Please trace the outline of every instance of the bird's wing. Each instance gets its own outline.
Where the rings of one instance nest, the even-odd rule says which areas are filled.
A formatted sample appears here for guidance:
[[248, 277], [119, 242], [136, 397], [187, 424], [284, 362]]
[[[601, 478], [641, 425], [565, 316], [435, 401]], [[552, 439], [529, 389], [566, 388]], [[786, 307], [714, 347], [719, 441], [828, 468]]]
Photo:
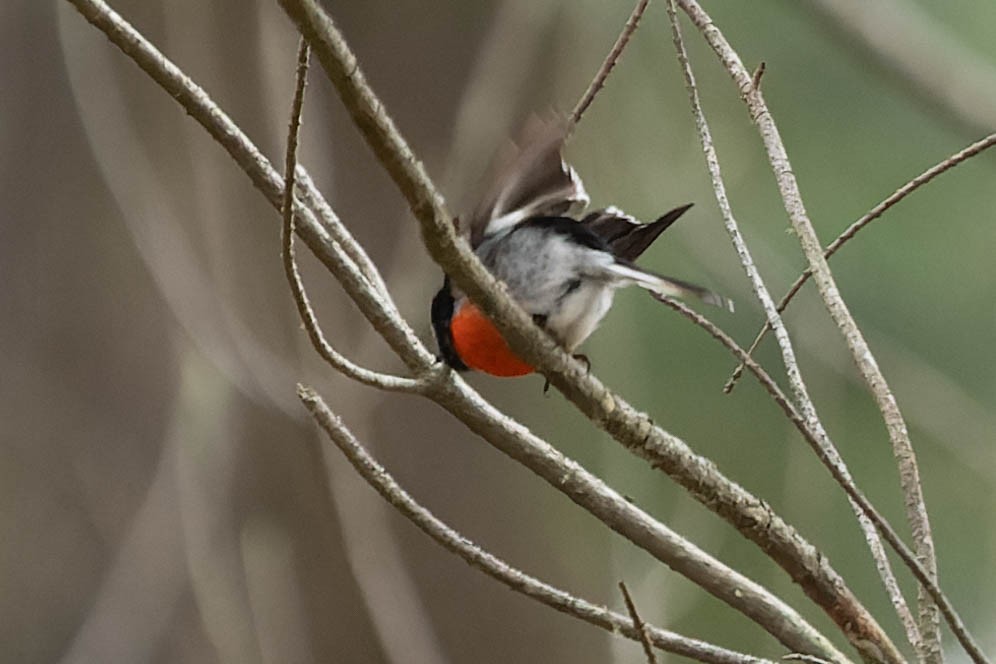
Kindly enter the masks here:
[[574, 169], [565, 163], [561, 154], [569, 125], [567, 119], [559, 116], [541, 117], [533, 115], [527, 122], [515, 143], [500, 153], [492, 170], [491, 183], [479, 203], [463, 225], [470, 237], [471, 246], [476, 248], [484, 237], [503, 231], [528, 218], [538, 216], [560, 216], [587, 205], [588, 198], [581, 181]]
[[595, 211], [585, 216], [580, 222], [586, 228], [604, 240], [609, 246], [616, 257], [628, 261], [635, 261], [657, 238], [664, 231], [693, 205], [688, 204], [669, 211], [654, 222], [644, 224], [615, 207], [611, 207]]

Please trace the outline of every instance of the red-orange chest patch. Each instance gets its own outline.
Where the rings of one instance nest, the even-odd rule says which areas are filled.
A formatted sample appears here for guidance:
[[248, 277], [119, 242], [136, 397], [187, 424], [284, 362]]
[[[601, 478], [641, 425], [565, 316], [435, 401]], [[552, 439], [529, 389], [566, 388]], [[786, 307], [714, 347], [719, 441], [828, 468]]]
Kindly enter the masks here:
[[458, 311], [454, 313], [450, 325], [454, 348], [459, 356], [468, 367], [496, 376], [505, 377], [522, 376], [533, 372], [534, 368], [515, 355], [494, 325], [478, 307], [466, 300]]

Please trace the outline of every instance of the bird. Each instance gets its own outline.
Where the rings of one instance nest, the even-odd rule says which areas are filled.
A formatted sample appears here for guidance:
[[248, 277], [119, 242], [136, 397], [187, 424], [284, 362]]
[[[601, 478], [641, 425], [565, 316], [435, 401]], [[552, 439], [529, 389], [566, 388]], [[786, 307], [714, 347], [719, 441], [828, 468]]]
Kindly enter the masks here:
[[[566, 351], [573, 353], [593, 332], [610, 309], [616, 289], [636, 285], [657, 298], [692, 298], [733, 311], [733, 302], [696, 284], [655, 273], [633, 262], [668, 228], [693, 206], [689, 204], [674, 208], [651, 223], [643, 223], [612, 205], [580, 215], [590, 202], [578, 173], [563, 160], [563, 147], [571, 128], [567, 117], [530, 115], [517, 139], [496, 157], [491, 183], [469, 216], [456, 222], [458, 230], [487, 269], [504, 284], [512, 298]], [[484, 312], [444, 275], [444, 283], [432, 301], [430, 315], [441, 361], [457, 371], [475, 370], [499, 377], [517, 377], [535, 372], [534, 367], [516, 355]], [[587, 356], [574, 354], [589, 364]]]

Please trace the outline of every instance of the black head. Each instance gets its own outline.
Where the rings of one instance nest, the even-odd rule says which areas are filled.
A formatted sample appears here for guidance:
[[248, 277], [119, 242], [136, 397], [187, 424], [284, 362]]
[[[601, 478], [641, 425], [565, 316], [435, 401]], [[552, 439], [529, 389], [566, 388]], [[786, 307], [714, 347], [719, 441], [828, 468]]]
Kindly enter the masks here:
[[469, 370], [457, 353], [454, 345], [450, 323], [454, 314], [455, 301], [451, 290], [449, 277], [445, 277], [442, 287], [432, 300], [431, 309], [431, 318], [433, 329], [438, 345], [440, 359], [453, 369], [459, 371]]

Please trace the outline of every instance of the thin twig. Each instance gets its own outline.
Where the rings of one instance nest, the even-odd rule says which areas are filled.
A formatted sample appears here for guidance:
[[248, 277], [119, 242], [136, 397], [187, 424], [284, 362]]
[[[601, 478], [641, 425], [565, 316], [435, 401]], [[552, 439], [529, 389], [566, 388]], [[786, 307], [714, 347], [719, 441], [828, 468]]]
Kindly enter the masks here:
[[627, 21], [612, 48], [604, 60], [596, 75], [575, 107], [570, 117], [570, 132], [579, 123], [582, 116], [604, 85], [607, 78], [614, 67], [635, 31], [649, 3], [649, 0], [638, 0]]
[[657, 660], [650, 639], [647, 626], [643, 621], [638, 612], [634, 602], [624, 582], [620, 581], [618, 585], [623, 596], [626, 607], [632, 621], [634, 629], [638, 633], [648, 664], [657, 664]]
[[[800, 372], [790, 338], [759, 272], [754, 264], [750, 251], [740, 231], [728, 199], [719, 161], [713, 143], [709, 126], [702, 109], [697, 87], [685, 47], [673, 0], [667, 0], [666, 5], [672, 29], [673, 41], [684, 77], [693, 114], [715, 194], [725, 226], [756, 296], [761, 303], [774, 330], [790, 384], [801, 412], [801, 422], [794, 408], [789, 416], [797, 425], [835, 477], [843, 478], [845, 490], [856, 490], [844, 463], [821, 423]], [[901, 655], [878, 625], [872, 622], [859, 627], [874, 632], [874, 639], [881, 639], [883, 653], [893, 661], [901, 661]], [[875, 531], [863, 520], [858, 518], [867, 539], [878, 539]], [[897, 608], [901, 616], [909, 611], [899, 594]], [[883, 556], [876, 559], [877, 567], [888, 568], [888, 560]], [[838, 623], [846, 632], [856, 626], [846, 623]], [[876, 555], [880, 548], [871, 547], [872, 554]], [[786, 401], [775, 398], [780, 405]], [[860, 510], [854, 505], [855, 512], [860, 515]]]
[[[996, 144], [996, 132], [975, 142], [931, 167], [902, 186], [845, 229], [824, 251], [824, 258], [828, 259], [857, 234], [862, 229], [919, 188], [928, 183], [941, 174]], [[778, 303], [778, 312], [783, 312], [801, 288], [812, 275], [812, 268], [807, 268], [795, 281]], [[747, 351], [752, 354], [771, 328], [766, 321]], [[732, 390], [743, 371], [743, 364], [737, 366], [723, 390], [728, 393]]]
[[753, 73], [751, 77], [751, 85], [755, 88], [759, 88], [761, 83], [762, 78], [765, 73], [766, 69], [766, 61], [761, 61], [756, 68]]
[[305, 89], [310, 51], [306, 41], [302, 38], [299, 45], [296, 75], [296, 83], [288, 132], [285, 159], [285, 183], [282, 204], [282, 261], [286, 277], [291, 289], [297, 309], [313, 347], [337, 371], [366, 385], [392, 391], [410, 392], [419, 390], [422, 384], [414, 379], [399, 377], [372, 371], [355, 364], [339, 353], [327, 342], [307, 295], [297, 266], [294, 249], [294, 197], [296, 162], [296, 154]]
[[[819, 653], [835, 662], [847, 662], [846, 658], [799, 614], [767, 590], [708, 555], [648, 515], [603, 482], [487, 402], [450, 371], [433, 372], [439, 365], [391, 304], [377, 292], [327, 228], [319, 223], [311, 209], [295, 204], [298, 235], [333, 274], [374, 327], [410, 366], [427, 374], [428, 386], [424, 393], [499, 450], [517, 460], [622, 536], [755, 621], [793, 650]], [[204, 92], [101, 0], [69, 0], [86, 18], [147, 73], [222, 145], [276, 209], [282, 209], [283, 180], [266, 158]], [[700, 500], [707, 494], [722, 498], [727, 507], [727, 519], [735, 508], [743, 512], [735, 521], [755, 537], [767, 536], [776, 550], [784, 537], [797, 552], [798, 568], [824, 581], [827, 601], [840, 597], [829, 590], [848, 593], [837, 575], [813, 549], [757, 499], [716, 473], [714, 467], [681, 445], [671, 452], [675, 459], [683, 459], [699, 474], [688, 481], [698, 481]], [[419, 169], [402, 155], [394, 165], [417, 175], [411, 189], [403, 188], [413, 201], [429, 201], [429, 207], [411, 203], [421, 220], [439, 210], [429, 181], [417, 182]], [[462, 273], [468, 292], [497, 308], [494, 286], [482, 289]], [[469, 260], [473, 270], [473, 255], [454, 240], [455, 258], [442, 252], [440, 242], [429, 245], [451, 261]], [[627, 413], [633, 436], [645, 438], [647, 421]], [[356, 242], [333, 213], [328, 220], [344, 243]], [[527, 318], [519, 324], [519, 334], [538, 334], [542, 343], [548, 341]], [[545, 357], [548, 366], [552, 355], [570, 364], [570, 357], [553, 345]], [[600, 400], [604, 407], [631, 408], [622, 401]], [[437, 217], [443, 233], [452, 232], [447, 216]], [[511, 312], [521, 312], [518, 306], [497, 296]], [[806, 586], [813, 585], [801, 574], [792, 574]], [[491, 276], [484, 271], [474, 276], [485, 281]], [[599, 383], [593, 383], [601, 395], [608, 393]], [[562, 386], [565, 369], [555, 376]], [[720, 489], [711, 488], [718, 480]]]
[[[592, 604], [524, 573], [484, 550], [450, 527], [413, 499], [382, 466], [377, 463], [315, 391], [306, 387], [299, 387], [298, 394], [317, 422], [366, 482], [403, 515], [443, 547], [461, 557], [468, 563], [510, 588], [557, 610], [612, 632], [618, 632], [634, 640], [641, 640], [641, 632], [623, 615]], [[701, 661], [722, 664], [758, 663], [762, 660], [641, 623], [649, 640], [663, 650]]]
[[306, 207], [313, 211], [317, 218], [346, 255], [356, 265], [358, 270], [382, 298], [384, 303], [396, 313], [397, 309], [380, 272], [362, 246], [348, 233], [336, 214], [322, 194], [306, 169], [298, 163], [296, 169], [297, 193]]
[[[882, 414], [899, 468], [906, 512], [912, 530], [917, 556], [932, 580], [936, 580], [937, 564], [916, 458], [901, 411], [864, 337], [842, 299], [806, 210], [782, 140], [761, 92], [750, 85], [750, 76], [736, 53], [705, 11], [693, 0], [679, 0], [683, 9], [699, 29], [737, 85], [753, 121], [757, 125], [791, 223], [813, 272], [819, 291], [828, 311], [840, 330], [862, 375]], [[938, 607], [928, 590], [922, 586], [919, 591], [920, 606], [919, 625], [924, 645], [919, 654], [929, 660], [934, 659], [940, 642]], [[981, 656], [981, 651], [976, 648], [969, 656]], [[970, 640], [964, 640], [963, 645], [970, 647]]]
[[808, 664], [828, 664], [826, 660], [816, 657], [799, 653], [792, 653], [782, 657], [783, 660], [805, 662]]
[[[766, 504], [720, 474], [712, 464], [693, 453], [683, 441], [658, 427], [586, 372], [584, 367], [533, 325], [531, 319], [512, 301], [453, 231], [451, 219], [438, 193], [365, 80], [355, 57], [330, 18], [314, 0], [280, 0], [285, 9], [309, 41], [359, 130], [407, 200], [421, 226], [428, 252], [460, 288], [490, 316], [515, 353], [538, 368], [576, 407], [623, 445], [678, 481], [691, 495], [716, 512], [762, 548], [829, 614], [862, 653], [876, 653], [876, 646], [890, 643], [873, 619], [825, 559]], [[836, 651], [830, 643], [810, 632], [817, 641], [800, 650]], [[765, 628], [781, 630], [785, 625], [766, 624]], [[453, 383], [444, 383], [440, 389], [446, 391]], [[825, 656], [836, 659], [842, 656], [837, 653]]]
[[820, 433], [810, 429], [809, 425], [771, 377], [753, 358], [728, 335], [706, 318], [680, 301], [661, 296], [659, 300], [704, 329], [724, 346], [751, 371], [807, 442], [834, 479], [845, 491], [856, 515], [888, 595], [903, 625], [910, 643], [915, 646], [920, 638], [918, 627], [900, 591], [881, 541], [875, 534], [878, 529], [918, 580], [931, 586], [932, 592], [943, 598], [943, 602], [950, 607], [949, 602], [893, 528], [857, 486], [843, 460], [831, 445], [827, 446], [820, 442]]

